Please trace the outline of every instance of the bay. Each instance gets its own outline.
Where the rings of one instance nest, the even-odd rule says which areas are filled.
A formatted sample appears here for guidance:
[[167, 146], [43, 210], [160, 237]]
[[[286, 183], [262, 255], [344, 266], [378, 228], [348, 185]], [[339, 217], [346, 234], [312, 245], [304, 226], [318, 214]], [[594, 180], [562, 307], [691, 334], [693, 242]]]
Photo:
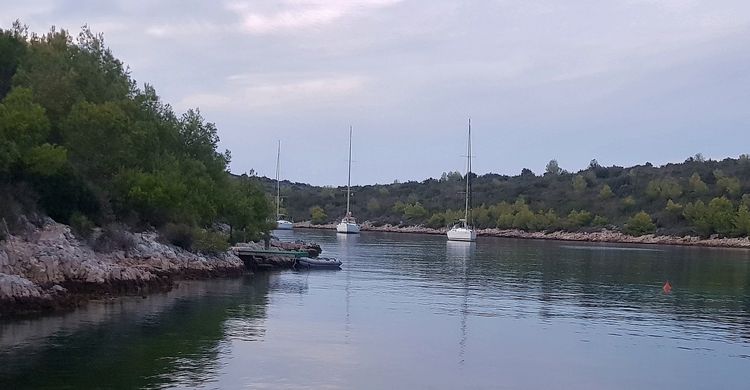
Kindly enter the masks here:
[[[657, 246], [632, 246], [489, 238], [480, 237], [476, 243], [453, 243], [440, 236], [364, 232], [360, 235], [339, 235], [332, 231], [302, 230], [276, 232], [282, 239], [316, 241], [324, 248], [324, 256], [338, 257], [345, 263], [340, 271], [288, 271], [256, 274], [245, 278], [182, 282], [168, 293], [95, 302], [72, 312], [31, 319], [0, 322], [0, 388], [144, 388], [267, 389], [558, 388], [595, 389], [669, 388], [747, 388], [750, 363], [750, 252], [744, 250]], [[669, 279], [674, 289], [667, 295], [661, 287]]]

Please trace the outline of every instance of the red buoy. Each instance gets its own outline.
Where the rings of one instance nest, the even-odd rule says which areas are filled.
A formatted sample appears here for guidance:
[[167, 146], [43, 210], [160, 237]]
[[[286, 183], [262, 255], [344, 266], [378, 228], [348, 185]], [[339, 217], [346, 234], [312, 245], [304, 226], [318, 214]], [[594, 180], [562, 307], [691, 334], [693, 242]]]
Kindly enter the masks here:
[[671, 292], [672, 288], [672, 286], [670, 282], [668, 281], [667, 280], [663, 286], [663, 291], [665, 294], [669, 294]]

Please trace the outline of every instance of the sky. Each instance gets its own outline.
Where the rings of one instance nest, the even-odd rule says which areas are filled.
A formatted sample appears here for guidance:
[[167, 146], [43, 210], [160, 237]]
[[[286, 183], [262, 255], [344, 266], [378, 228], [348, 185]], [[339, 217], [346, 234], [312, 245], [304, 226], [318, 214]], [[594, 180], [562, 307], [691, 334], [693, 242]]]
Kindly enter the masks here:
[[77, 31], [85, 24], [104, 35], [106, 44], [124, 61], [139, 84], [148, 83], [179, 112], [196, 107], [218, 127], [222, 149], [232, 150], [231, 170], [274, 177], [277, 141], [281, 141], [281, 178], [319, 185], [346, 185], [348, 130], [353, 125], [352, 184], [386, 183], [439, 177], [443, 171], [465, 170], [467, 120], [471, 116], [473, 140], [473, 172], [517, 175], [525, 166], [540, 175], [551, 158], [570, 171], [584, 169], [593, 158], [603, 165], [663, 164], [682, 161], [698, 152], [715, 160], [750, 152], [750, 2], [745, 0], [549, 0], [527, 1], [493, 0], [452, 1], [432, 0], [282, 0], [271, 1], [99, 0], [36, 1], [0, 0], [0, 24], [7, 29], [16, 18], [40, 34], [52, 25]]

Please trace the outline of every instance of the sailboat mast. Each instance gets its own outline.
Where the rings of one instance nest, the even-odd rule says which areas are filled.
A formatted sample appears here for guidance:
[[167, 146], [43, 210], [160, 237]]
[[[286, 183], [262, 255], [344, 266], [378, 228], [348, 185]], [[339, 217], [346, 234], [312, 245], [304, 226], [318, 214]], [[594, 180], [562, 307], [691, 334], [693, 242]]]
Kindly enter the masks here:
[[348, 171], [347, 194], [347, 217], [349, 216], [350, 210], [350, 196], [351, 174], [351, 165], [352, 143], [352, 127], [350, 124], [349, 150]]
[[470, 192], [470, 185], [471, 163], [471, 121], [469, 117], [468, 124], [468, 131], [467, 154], [467, 162], [466, 185], [465, 212], [465, 226], [469, 227], [469, 214]]
[[277, 192], [276, 201], [276, 210], [277, 220], [280, 219], [280, 139], [278, 142], [277, 156], [276, 169]]

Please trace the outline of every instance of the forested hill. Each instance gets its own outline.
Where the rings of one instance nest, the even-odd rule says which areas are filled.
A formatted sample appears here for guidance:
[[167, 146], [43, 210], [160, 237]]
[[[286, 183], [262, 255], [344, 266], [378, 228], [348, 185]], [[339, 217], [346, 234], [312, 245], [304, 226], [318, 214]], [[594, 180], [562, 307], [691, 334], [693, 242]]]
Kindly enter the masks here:
[[[17, 22], [10, 30], [0, 30], [0, 215], [13, 230], [22, 228], [29, 216], [48, 215], [60, 222], [71, 224], [79, 234], [86, 236], [98, 226], [111, 234], [117, 228], [161, 229], [171, 241], [188, 248], [207, 249], [225, 247], [227, 241], [254, 237], [268, 228], [271, 209], [266, 196], [248, 180], [231, 180], [227, 170], [230, 153], [217, 151], [218, 137], [216, 127], [194, 110], [179, 114], [159, 98], [154, 88], [147, 84], [140, 89], [130, 76], [126, 66], [105, 46], [102, 37], [85, 28], [75, 38], [64, 30], [53, 30], [43, 35], [30, 34], [25, 26]], [[232, 227], [230, 236], [213, 230], [220, 222]]]
[[[593, 160], [587, 169], [574, 173], [569, 173], [561, 169], [554, 160], [549, 162], [545, 174], [537, 175], [526, 169], [516, 176], [488, 174], [472, 178], [473, 202], [472, 220], [478, 228], [516, 228], [530, 231], [551, 230], [591, 230], [605, 227], [621, 229], [633, 234], [647, 233], [746, 236], [750, 231], [750, 158], [746, 155], [721, 161], [704, 160], [699, 154], [682, 162], [657, 167], [647, 164], [627, 168], [615, 166], [603, 167]], [[353, 187], [352, 207], [354, 215], [361, 221], [370, 221], [376, 224], [424, 225], [432, 227], [443, 227], [463, 216], [464, 177], [458, 172], [442, 173], [441, 178], [422, 181]], [[284, 181], [282, 185], [283, 209], [295, 221], [312, 220], [317, 223], [332, 222], [345, 214], [345, 188], [318, 187]], [[275, 193], [275, 181], [265, 178], [255, 178], [270, 192]]]

